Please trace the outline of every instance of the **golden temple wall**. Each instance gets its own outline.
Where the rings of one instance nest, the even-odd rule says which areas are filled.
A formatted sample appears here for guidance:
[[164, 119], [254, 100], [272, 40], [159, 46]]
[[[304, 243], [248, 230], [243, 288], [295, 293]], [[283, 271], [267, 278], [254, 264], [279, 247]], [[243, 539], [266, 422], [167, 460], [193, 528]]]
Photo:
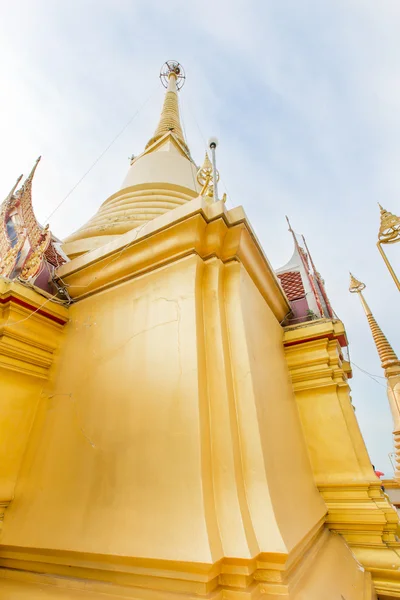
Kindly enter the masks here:
[[[21, 499], [9, 509], [2, 543], [6, 545], [64, 549], [186, 561], [214, 562], [224, 556], [251, 557], [262, 551], [283, 552], [291, 550], [324, 515], [325, 508], [313, 483], [282, 348], [282, 330], [262, 297], [238, 262], [223, 266], [216, 258], [206, 263], [193, 256], [72, 305], [62, 350], [54, 372], [54, 384], [41, 399], [21, 478]], [[289, 491], [294, 485], [302, 501], [292, 503]], [[290, 470], [290, 480], [282, 475]]]
[[12, 501], [6, 512], [0, 548], [0, 597], [13, 598], [29, 588], [32, 598], [44, 584], [52, 587], [49, 597], [79, 598], [84, 591], [134, 598], [223, 597], [240, 600], [245, 596], [284, 597], [299, 600], [329, 591], [328, 600], [346, 592], [346, 600], [372, 599], [371, 577], [358, 565], [345, 542], [324, 526], [327, 507], [316, 486], [309, 456], [311, 440], [304, 436], [283, 343], [286, 335], [280, 323], [289, 308], [274, 275], [240, 209], [228, 213], [221, 203], [208, 206], [200, 201], [158, 218], [138, 232], [128, 232], [121, 240], [77, 258], [59, 271], [75, 300], [50, 375], [37, 399], [38, 408]]

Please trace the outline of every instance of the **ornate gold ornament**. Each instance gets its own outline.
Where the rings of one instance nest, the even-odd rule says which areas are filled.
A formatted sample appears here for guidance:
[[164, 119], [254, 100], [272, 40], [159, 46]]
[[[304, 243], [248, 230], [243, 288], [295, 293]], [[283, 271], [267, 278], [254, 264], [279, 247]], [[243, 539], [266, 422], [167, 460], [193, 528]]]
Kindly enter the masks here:
[[358, 280], [350, 273], [350, 284], [349, 289], [350, 293], [359, 293], [363, 291], [365, 289], [366, 285], [360, 281]]
[[380, 210], [380, 225], [377, 246], [382, 257], [399, 291], [400, 291], [400, 282], [382, 247], [383, 244], [392, 244], [400, 241], [400, 217], [397, 216], [389, 212], [379, 204]]
[[12, 247], [10, 247], [3, 259], [0, 263], [0, 275], [7, 277], [11, 274], [15, 266], [18, 256], [18, 254], [22, 248], [25, 242], [27, 236], [22, 228], [17, 228], [18, 242]]
[[27, 280], [34, 276], [38, 274], [41, 265], [44, 257], [44, 254], [51, 240], [51, 233], [48, 228], [49, 227], [47, 224], [43, 232], [44, 238], [36, 248], [31, 254], [25, 264], [20, 275], [20, 279]]
[[[213, 172], [213, 168], [207, 152], [206, 152], [204, 161], [202, 167], [198, 170], [197, 175], [197, 181], [202, 187], [200, 194], [202, 196], [206, 196], [210, 198], [214, 198]], [[217, 170], [217, 183], [219, 180], [219, 173]]]
[[397, 216], [389, 212], [385, 209], [379, 204], [380, 210], [380, 227], [378, 237], [380, 243], [394, 243], [400, 240], [400, 217]]

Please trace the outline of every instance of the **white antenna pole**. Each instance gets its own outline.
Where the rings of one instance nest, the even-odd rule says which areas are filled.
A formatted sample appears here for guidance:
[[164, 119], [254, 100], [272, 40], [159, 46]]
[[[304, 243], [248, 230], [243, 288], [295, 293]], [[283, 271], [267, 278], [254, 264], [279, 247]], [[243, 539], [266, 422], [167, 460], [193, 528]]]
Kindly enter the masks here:
[[213, 179], [214, 197], [214, 201], [217, 202], [218, 200], [218, 189], [217, 185], [218, 179], [218, 175], [216, 165], [216, 148], [218, 144], [218, 139], [214, 137], [209, 139], [209, 147], [211, 151], [213, 171]]

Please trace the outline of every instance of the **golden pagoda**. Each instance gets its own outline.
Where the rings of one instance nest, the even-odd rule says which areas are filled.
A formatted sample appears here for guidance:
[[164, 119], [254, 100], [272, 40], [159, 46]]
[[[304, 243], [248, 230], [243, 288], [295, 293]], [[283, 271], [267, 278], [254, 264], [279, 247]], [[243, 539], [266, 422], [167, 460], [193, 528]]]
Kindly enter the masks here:
[[167, 91], [159, 126], [141, 155], [133, 159], [121, 188], [103, 203], [95, 216], [62, 244], [34, 218], [30, 182], [19, 195], [14, 189], [1, 206], [3, 226], [0, 250], [0, 380], [0, 504], [3, 510], [0, 543], [0, 599], [43, 598], [51, 599], [134, 598], [138, 600], [248, 599], [367, 600], [400, 597], [400, 550], [397, 515], [373, 471], [349, 395], [350, 364], [345, 360], [346, 331], [329, 304], [325, 287], [305, 243], [294, 234], [293, 258], [275, 273], [241, 205], [229, 210], [217, 196], [210, 160], [197, 169], [180, 126], [178, 94], [183, 75], [179, 63], [168, 62], [163, 73]]

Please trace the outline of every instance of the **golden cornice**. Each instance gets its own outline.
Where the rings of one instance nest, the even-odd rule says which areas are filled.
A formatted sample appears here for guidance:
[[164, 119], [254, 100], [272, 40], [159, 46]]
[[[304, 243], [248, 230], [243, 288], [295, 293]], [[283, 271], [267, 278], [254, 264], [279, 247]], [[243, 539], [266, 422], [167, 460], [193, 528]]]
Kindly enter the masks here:
[[346, 332], [343, 323], [338, 319], [326, 319], [328, 318], [292, 325], [284, 326], [284, 338], [283, 342], [285, 346], [289, 346], [320, 338], [337, 339], [342, 347], [348, 345]]
[[208, 204], [202, 197], [197, 199], [159, 217], [105, 245], [73, 260], [58, 269], [57, 273], [69, 287], [69, 292], [74, 299], [82, 298], [194, 253], [204, 260], [214, 255], [224, 263], [235, 259], [242, 263], [280, 322], [289, 311], [289, 307], [273, 270], [264, 254], [243, 210], [227, 211], [223, 202]]
[[347, 386], [347, 374], [343, 367], [339, 344], [337, 340], [325, 337], [286, 347], [285, 354], [292, 381], [294, 392], [302, 392], [317, 388], [336, 386]]
[[18, 283], [0, 279], [0, 366], [18, 372], [41, 378], [47, 378], [49, 369], [52, 364], [54, 352], [58, 345], [61, 332], [67, 320], [67, 308], [57, 305], [52, 307], [42, 296]]
[[123, 590], [130, 597], [134, 589], [136, 598], [158, 597], [163, 598], [167, 594], [169, 598], [185, 598], [184, 594], [222, 598], [226, 593], [232, 598], [240, 598], [244, 594], [279, 593], [292, 591], [302, 575], [312, 569], [313, 561], [330, 537], [322, 518], [293, 550], [287, 553], [265, 552], [248, 559], [240, 558], [225, 558], [213, 563], [176, 562], [153, 559], [63, 551], [53, 552], [55, 550], [4, 546], [0, 550], [0, 568], [7, 567], [10, 578], [15, 573], [22, 574], [24, 581], [40, 583], [45, 576], [48, 584], [53, 578], [66, 578], [66, 588], [69, 581], [73, 581], [75, 589], [83, 589], [98, 593], [110, 591], [115, 594]]

